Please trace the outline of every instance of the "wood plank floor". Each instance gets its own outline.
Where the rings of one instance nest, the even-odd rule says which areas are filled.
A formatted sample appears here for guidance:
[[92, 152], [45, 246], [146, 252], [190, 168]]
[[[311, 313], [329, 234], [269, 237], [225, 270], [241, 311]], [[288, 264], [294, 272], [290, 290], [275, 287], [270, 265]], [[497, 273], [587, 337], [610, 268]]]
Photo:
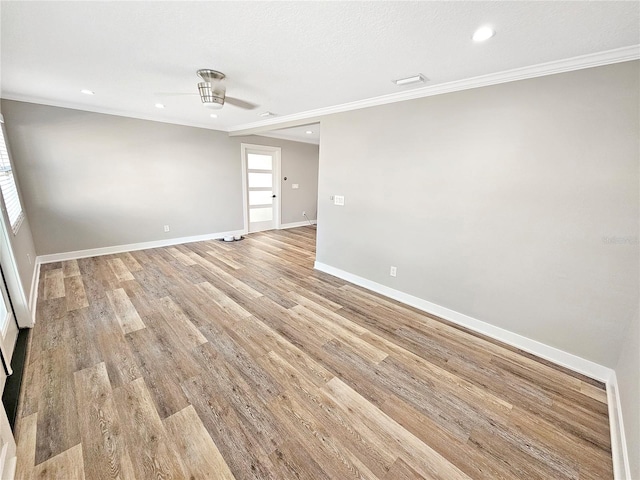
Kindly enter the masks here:
[[330, 479], [509, 478], [582, 479], [613, 478], [605, 391], [601, 384], [566, 371], [315, 270], [315, 229], [303, 228], [254, 234], [237, 243], [211, 241], [42, 265], [36, 324], [31, 336], [17, 428], [19, 479]]

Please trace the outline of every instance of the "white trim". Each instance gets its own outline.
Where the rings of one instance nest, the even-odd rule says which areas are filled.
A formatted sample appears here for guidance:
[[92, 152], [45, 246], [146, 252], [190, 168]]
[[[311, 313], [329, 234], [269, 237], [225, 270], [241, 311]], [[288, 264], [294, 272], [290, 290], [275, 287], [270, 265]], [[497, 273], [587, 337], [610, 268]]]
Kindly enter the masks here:
[[531, 339], [428, 301], [328, 265], [316, 261], [314, 265], [315, 269], [343, 279], [406, 304], [442, 318], [451, 322], [533, 354], [539, 357], [597, 380], [607, 382], [611, 377], [613, 370], [572, 354]]
[[219, 128], [214, 128], [209, 122], [185, 121], [181, 119], [157, 117], [153, 115], [133, 112], [99, 106], [91, 106], [56, 100], [35, 97], [18, 93], [4, 93], [3, 91], [1, 98], [8, 100], [61, 108], [86, 112], [98, 113], [102, 114], [149, 121], [174, 125], [179, 125], [224, 132], [228, 133], [227, 129]]
[[632, 480], [628, 454], [628, 447], [626, 440], [621, 404], [616, 374], [614, 370], [607, 383], [607, 399], [610, 428], [612, 456], [613, 460], [614, 476], [614, 480]]
[[616, 49], [549, 62], [450, 82], [423, 87], [342, 104], [269, 119], [228, 128], [229, 136], [243, 135], [248, 134], [250, 130], [262, 127], [270, 127], [284, 123], [293, 122], [354, 110], [414, 99], [493, 85], [583, 69], [640, 59], [640, 44]]
[[248, 199], [247, 170], [246, 149], [249, 144], [241, 143], [241, 154], [242, 176], [242, 185], [243, 207], [243, 228], [245, 232], [249, 232], [248, 211]]
[[272, 166], [273, 182], [273, 192], [276, 196], [276, 201], [273, 209], [274, 219], [274, 229], [280, 229], [281, 213], [281, 147], [273, 146], [252, 144], [246, 143], [241, 143], [242, 178], [243, 198], [243, 222], [245, 231], [249, 233], [249, 214], [248, 195], [247, 158], [246, 160], [247, 150], [251, 150], [257, 152], [265, 153], [273, 155], [274, 163]]
[[32, 283], [30, 291], [28, 308], [31, 313], [32, 323], [32, 328], [35, 324], [36, 320], [36, 311], [38, 292], [38, 287], [40, 275], [40, 257], [36, 257], [34, 261], [34, 270], [32, 278]]
[[53, 262], [62, 261], [127, 252], [175, 245], [221, 238], [228, 236], [243, 235], [247, 233], [244, 229], [224, 232], [215, 233], [153, 241], [90, 249], [51, 254], [43, 255], [37, 257], [37, 261], [40, 265]]
[[[286, 229], [300, 227], [304, 226], [308, 226], [310, 225], [309, 221], [301, 221], [299, 222], [294, 222], [285, 224], [281, 224], [280, 229]], [[312, 225], [314, 225], [318, 222], [315, 220], [310, 220]]]
[[281, 147], [271, 147], [275, 149], [275, 164], [273, 167], [273, 192], [276, 196], [276, 204], [274, 209], [275, 227], [276, 229], [280, 229], [281, 225], [282, 200], [281, 191], [281, 184], [282, 180], [281, 171]]

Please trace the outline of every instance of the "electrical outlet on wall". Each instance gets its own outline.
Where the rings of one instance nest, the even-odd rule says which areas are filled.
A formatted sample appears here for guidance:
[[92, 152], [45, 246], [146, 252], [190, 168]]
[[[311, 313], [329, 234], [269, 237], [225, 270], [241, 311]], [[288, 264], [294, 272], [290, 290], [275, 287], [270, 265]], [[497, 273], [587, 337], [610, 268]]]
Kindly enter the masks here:
[[397, 267], [395, 266], [391, 266], [390, 269], [390, 276], [395, 277], [397, 276]]
[[170, 226], [168, 225], [164, 225], [164, 231], [165, 233], [170, 231]]
[[306, 216], [306, 211], [303, 211], [302, 214], [302, 216]]

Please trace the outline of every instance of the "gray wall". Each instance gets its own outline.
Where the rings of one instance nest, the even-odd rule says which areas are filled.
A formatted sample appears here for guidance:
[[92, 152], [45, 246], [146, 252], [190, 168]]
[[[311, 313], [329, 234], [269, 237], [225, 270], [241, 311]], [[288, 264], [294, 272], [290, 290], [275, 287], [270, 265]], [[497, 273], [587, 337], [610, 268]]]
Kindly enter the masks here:
[[[302, 222], [306, 221], [301, 212], [305, 211], [310, 220], [315, 220], [317, 216], [318, 173], [319, 149], [317, 145], [259, 136], [249, 136], [247, 137], [237, 137], [244, 143], [272, 146], [278, 146], [282, 147], [281, 158], [281, 224]], [[292, 189], [292, 184], [299, 184], [299, 189]], [[288, 178], [284, 181], [284, 177]]]
[[23, 221], [16, 235], [13, 234], [7, 220], [6, 227], [9, 235], [11, 246], [15, 258], [19, 279], [26, 299], [28, 302], [32, 286], [36, 260], [36, 253], [28, 216]]
[[625, 432], [631, 470], [631, 479], [640, 479], [640, 313], [636, 313], [627, 331], [618, 362], [615, 370], [619, 388]]
[[[262, 143], [262, 137], [231, 138], [223, 132], [13, 101], [3, 100], [2, 107], [25, 204], [31, 222], [36, 250], [39, 255], [238, 230], [243, 229], [240, 142]], [[303, 157], [305, 165], [313, 166], [312, 151], [293, 142], [277, 141], [282, 148], [283, 164], [295, 170], [294, 162]], [[306, 207], [308, 203], [294, 204], [299, 199], [286, 197], [283, 202], [284, 222], [291, 213]], [[171, 226], [171, 232], [163, 233], [165, 223]], [[316, 171], [318, 156], [316, 147], [315, 153]]]
[[[625, 331], [638, 306], [639, 218], [639, 62], [631, 62], [487, 87], [338, 114], [323, 119], [320, 155], [317, 261], [399, 290], [612, 368], [616, 365]], [[345, 207], [334, 206], [328, 197], [334, 194], [345, 195]], [[398, 278], [389, 277], [389, 266], [398, 266]]]

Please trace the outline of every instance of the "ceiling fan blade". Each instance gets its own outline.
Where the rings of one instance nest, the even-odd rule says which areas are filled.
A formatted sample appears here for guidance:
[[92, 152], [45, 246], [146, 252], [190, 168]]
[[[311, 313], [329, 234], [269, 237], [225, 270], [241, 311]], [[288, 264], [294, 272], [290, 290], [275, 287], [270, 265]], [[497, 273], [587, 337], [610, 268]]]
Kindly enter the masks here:
[[243, 109], [252, 110], [258, 107], [258, 105], [239, 99], [233, 97], [227, 96], [225, 98], [225, 103], [227, 103]]

